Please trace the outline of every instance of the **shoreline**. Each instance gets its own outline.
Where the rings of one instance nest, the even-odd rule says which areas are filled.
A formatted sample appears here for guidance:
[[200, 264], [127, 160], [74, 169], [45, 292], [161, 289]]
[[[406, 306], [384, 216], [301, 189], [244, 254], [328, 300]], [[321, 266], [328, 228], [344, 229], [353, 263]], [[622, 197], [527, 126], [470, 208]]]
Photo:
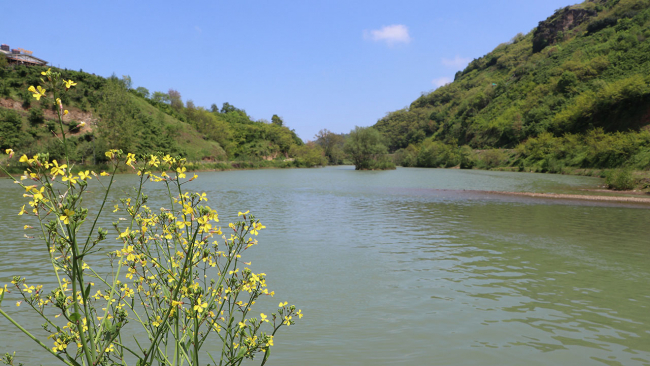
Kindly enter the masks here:
[[491, 194], [497, 194], [515, 196], [521, 196], [539, 198], [573, 200], [603, 201], [616, 202], [650, 204], [650, 197], [638, 197], [616, 196], [590, 195], [567, 194], [545, 193], [522, 192], [502, 191], [475, 191]]

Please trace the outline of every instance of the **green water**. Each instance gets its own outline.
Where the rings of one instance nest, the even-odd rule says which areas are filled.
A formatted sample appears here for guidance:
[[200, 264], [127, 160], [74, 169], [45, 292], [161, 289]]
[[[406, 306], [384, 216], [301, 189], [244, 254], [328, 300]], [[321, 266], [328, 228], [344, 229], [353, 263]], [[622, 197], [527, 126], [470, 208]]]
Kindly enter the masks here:
[[[271, 365], [650, 365], [650, 206], [514, 197], [475, 192], [485, 190], [579, 193], [582, 188], [596, 188], [600, 181], [593, 178], [535, 174], [426, 169], [401, 169], [383, 172], [357, 172], [348, 166], [319, 169], [274, 170], [203, 173], [190, 189], [208, 192], [211, 207], [218, 209], [225, 226], [237, 211], [250, 209], [267, 227], [251, 255], [254, 271], [269, 273], [268, 283], [276, 293], [273, 304], [286, 300], [302, 309], [306, 317], [277, 336]], [[0, 183], [0, 198], [5, 211], [0, 221], [0, 283], [7, 283], [14, 274], [24, 275], [33, 283], [43, 282], [48, 266], [42, 243], [24, 239], [21, 218], [15, 215], [23, 203], [22, 191], [6, 180]], [[0, 353], [17, 349], [25, 365], [55, 364], [0, 318]], [[134, 176], [119, 176], [117, 188], [125, 190], [136, 182]], [[28, 309], [14, 307], [13, 301], [2, 305], [18, 318]], [[40, 322], [23, 318], [35, 330]]]

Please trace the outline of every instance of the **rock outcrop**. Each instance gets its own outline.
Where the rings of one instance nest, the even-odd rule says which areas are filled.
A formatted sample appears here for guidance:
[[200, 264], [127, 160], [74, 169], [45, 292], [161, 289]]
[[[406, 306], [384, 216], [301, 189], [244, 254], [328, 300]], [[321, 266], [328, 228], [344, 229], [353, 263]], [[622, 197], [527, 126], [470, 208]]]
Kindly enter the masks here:
[[533, 53], [539, 52], [545, 48], [561, 40], [561, 33], [568, 31], [583, 23], [598, 13], [594, 10], [577, 9], [569, 7], [565, 7], [557, 12], [552, 16], [545, 20], [540, 22], [533, 35]]

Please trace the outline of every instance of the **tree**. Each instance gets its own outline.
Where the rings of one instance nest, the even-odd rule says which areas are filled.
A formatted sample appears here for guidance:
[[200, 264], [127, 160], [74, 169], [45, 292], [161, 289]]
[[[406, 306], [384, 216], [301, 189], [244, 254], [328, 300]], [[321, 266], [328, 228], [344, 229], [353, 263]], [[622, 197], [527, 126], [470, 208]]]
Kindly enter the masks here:
[[177, 92], [179, 91], [173, 89], [169, 89], [168, 94], [170, 99], [170, 103], [173, 109], [179, 110], [182, 109], [183, 105], [180, 92]]
[[150, 93], [148, 89], [144, 87], [139, 87], [134, 90], [143, 97], [146, 98], [150, 98]]
[[0, 53], [0, 68], [4, 68], [4, 67], [8, 66], [8, 62], [6, 56], [5, 57], [4, 53]]
[[168, 104], [170, 101], [170, 99], [169, 94], [157, 91], [155, 92], [154, 92], [151, 99], [156, 102]]
[[275, 113], [272, 117], [271, 121], [273, 125], [274, 124], [279, 126], [283, 126], [283, 119], [276, 114]]
[[323, 148], [325, 155], [330, 163], [331, 164], [339, 164], [343, 159], [343, 146], [345, 142], [345, 139], [343, 135], [334, 133], [326, 129], [322, 129], [314, 136], [315, 142]]
[[236, 108], [232, 105], [227, 102], [224, 102], [222, 107], [221, 109], [221, 113], [223, 114], [237, 111], [238, 109]]
[[362, 127], [356, 126], [354, 130], [351, 131], [344, 145], [344, 151], [349, 154], [353, 161], [356, 170], [363, 170], [372, 169], [377, 159], [386, 153], [387, 149], [379, 132], [373, 128], [369, 127]]

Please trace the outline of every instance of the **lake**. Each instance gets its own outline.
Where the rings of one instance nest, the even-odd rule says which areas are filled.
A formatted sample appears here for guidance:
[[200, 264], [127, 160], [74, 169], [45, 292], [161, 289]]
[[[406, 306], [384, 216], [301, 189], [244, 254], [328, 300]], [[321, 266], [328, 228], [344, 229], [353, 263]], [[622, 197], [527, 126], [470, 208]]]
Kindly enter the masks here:
[[[266, 272], [268, 285], [276, 294], [270, 307], [262, 302], [256, 312], [271, 312], [279, 301], [288, 301], [304, 311], [305, 317], [277, 335], [270, 365], [650, 365], [650, 205], [561, 200], [491, 194], [479, 191], [510, 191], [582, 193], [603, 183], [597, 178], [540, 174], [409, 168], [377, 172], [359, 172], [348, 166], [317, 169], [260, 170], [200, 173], [187, 189], [207, 192], [210, 206], [218, 210], [224, 227], [241, 211], [250, 210], [268, 227], [257, 237], [260, 243], [249, 252], [254, 272]], [[23, 237], [24, 220], [16, 214], [24, 202], [21, 188], [4, 179], [0, 183], [0, 198], [4, 211], [0, 220], [0, 284], [8, 283], [13, 275], [27, 276], [29, 283], [41, 283], [49, 266], [43, 243]], [[4, 319], [0, 318], [0, 354], [15, 350], [24, 364], [54, 364]], [[37, 329], [39, 321], [21, 318], [27, 307], [15, 308], [15, 300], [3, 302], [3, 308]], [[136, 176], [118, 175], [116, 189], [125, 191], [136, 182]], [[154, 202], [161, 190], [152, 191]], [[103, 225], [110, 228], [110, 216]]]

